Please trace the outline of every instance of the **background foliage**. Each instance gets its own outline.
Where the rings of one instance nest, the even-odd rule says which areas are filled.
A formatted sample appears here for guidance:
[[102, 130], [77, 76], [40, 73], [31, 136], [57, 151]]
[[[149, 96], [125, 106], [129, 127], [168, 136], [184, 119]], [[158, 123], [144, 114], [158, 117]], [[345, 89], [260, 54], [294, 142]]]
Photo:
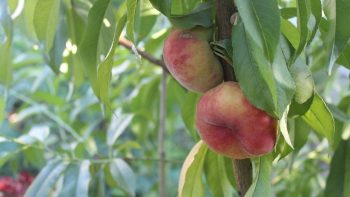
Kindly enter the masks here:
[[[161, 59], [163, 42], [172, 24], [178, 27], [189, 28], [198, 25], [208, 27], [213, 25], [214, 1], [182, 0], [175, 3], [169, 0], [60, 0], [4, 0], [0, 4], [0, 175], [16, 177], [24, 170], [37, 177], [27, 191], [27, 196], [143, 196], [157, 196], [159, 182], [158, 169], [159, 162], [158, 145], [160, 86], [162, 79], [162, 68], [142, 58], [137, 52], [118, 45], [119, 36], [128, 39], [139, 49]], [[225, 56], [233, 60], [236, 76], [249, 100], [280, 120], [280, 135], [275, 151], [270, 155], [253, 159], [254, 181], [246, 196], [269, 196], [273, 193], [277, 196], [350, 196], [350, 151], [349, 108], [350, 28], [347, 24], [350, 18], [350, 0], [279, 0], [235, 0], [240, 14], [232, 33], [232, 42], [215, 40], [212, 44], [216, 54]], [[200, 142], [194, 126], [194, 111], [199, 95], [186, 91], [172, 77], [166, 78], [167, 94], [166, 136], [165, 143], [167, 180], [166, 189], [168, 196], [176, 196], [178, 192], [184, 196], [236, 196], [235, 183], [230, 160], [212, 152]], [[180, 182], [179, 177], [182, 164], [184, 168]]]

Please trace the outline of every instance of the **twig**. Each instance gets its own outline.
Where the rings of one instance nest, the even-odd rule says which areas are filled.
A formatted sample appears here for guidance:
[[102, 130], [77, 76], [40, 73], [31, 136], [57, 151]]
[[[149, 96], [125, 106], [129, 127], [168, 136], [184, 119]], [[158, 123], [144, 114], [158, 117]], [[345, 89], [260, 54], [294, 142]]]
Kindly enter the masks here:
[[[232, 25], [230, 20], [232, 15], [236, 12], [235, 5], [233, 0], [216, 0], [216, 7], [217, 11], [216, 17], [216, 21], [218, 28], [218, 39], [230, 39], [231, 35]], [[233, 167], [237, 184], [237, 187], [239, 195], [242, 196], [246, 193], [250, 186], [252, 182], [252, 165], [250, 159], [246, 159], [242, 160], [233, 160]], [[222, 59], [219, 60], [223, 66], [224, 72], [224, 77], [225, 81], [236, 81], [234, 73], [232, 66]]]
[[158, 140], [159, 148], [158, 146], [159, 152], [159, 159], [160, 157], [159, 164], [159, 196], [161, 197], [165, 197], [166, 195], [166, 180], [165, 163], [166, 155], [164, 145], [165, 136], [166, 124], [166, 104], [167, 90], [166, 86], [167, 76], [167, 72], [163, 69], [162, 77], [161, 82], [160, 110], [159, 117], [159, 127]]
[[148, 53], [140, 49], [134, 47], [133, 43], [128, 40], [124, 38], [120, 38], [118, 43], [131, 51], [136, 50], [138, 54], [150, 62], [156, 65], [161, 67], [167, 72], [168, 72], [167, 68], [163, 60], [155, 58], [155, 57]]

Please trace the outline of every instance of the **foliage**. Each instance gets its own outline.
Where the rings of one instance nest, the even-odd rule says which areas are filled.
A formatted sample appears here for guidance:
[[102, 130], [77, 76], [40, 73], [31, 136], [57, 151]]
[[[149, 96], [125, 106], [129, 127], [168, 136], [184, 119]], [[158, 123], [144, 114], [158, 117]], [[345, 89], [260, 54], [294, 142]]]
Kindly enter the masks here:
[[[185, 91], [172, 77], [162, 78], [163, 69], [140, 56], [139, 49], [161, 60], [163, 42], [171, 26], [190, 28], [198, 25], [208, 27], [215, 25], [215, 2], [211, 0], [125, 0], [31, 0], [0, 1], [0, 175], [16, 177], [23, 170], [37, 176], [26, 192], [26, 196], [157, 196], [159, 156], [157, 143], [160, 117], [160, 83], [166, 79], [167, 93], [166, 139], [165, 144], [167, 180], [166, 187], [168, 196], [174, 196], [179, 193], [183, 196], [238, 196], [230, 159], [218, 155], [210, 150], [200, 141], [194, 125], [195, 105], [200, 95]], [[339, 0], [278, 0], [235, 0], [239, 15], [233, 28], [231, 40], [214, 40], [212, 44], [216, 54], [233, 63], [235, 73], [244, 93], [251, 103], [279, 119], [280, 134], [274, 152], [265, 156], [253, 159], [254, 182], [245, 196], [350, 196], [349, 141], [350, 107], [349, 86], [350, 50], [349, 1]], [[119, 37], [134, 43], [129, 49], [119, 45]]]

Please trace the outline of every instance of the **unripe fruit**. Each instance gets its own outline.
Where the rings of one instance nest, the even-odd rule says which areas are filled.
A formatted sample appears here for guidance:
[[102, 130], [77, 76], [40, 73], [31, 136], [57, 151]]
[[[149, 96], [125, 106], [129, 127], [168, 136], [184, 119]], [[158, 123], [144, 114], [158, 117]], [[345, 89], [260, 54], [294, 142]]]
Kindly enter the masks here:
[[277, 129], [277, 120], [268, 115], [267, 113], [257, 108], [251, 104], [249, 102], [243, 94], [238, 84], [234, 82], [225, 82], [207, 92], [200, 98], [196, 111], [196, 126], [202, 139], [211, 149], [220, 154], [236, 159], [241, 159], [259, 156], [268, 153], [273, 150], [276, 141]]
[[208, 30], [199, 27], [191, 30], [174, 29], [169, 35], [164, 44], [163, 54], [165, 63], [172, 76], [183, 86], [191, 91], [200, 92], [204, 92], [214, 87], [223, 81], [223, 71], [219, 61], [214, 55], [207, 40], [209, 36]]

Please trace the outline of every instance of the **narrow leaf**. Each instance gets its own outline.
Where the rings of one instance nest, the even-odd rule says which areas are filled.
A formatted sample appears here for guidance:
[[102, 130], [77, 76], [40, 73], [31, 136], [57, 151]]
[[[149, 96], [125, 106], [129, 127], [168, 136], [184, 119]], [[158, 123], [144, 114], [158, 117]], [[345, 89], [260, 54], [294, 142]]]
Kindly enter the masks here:
[[293, 78], [296, 84], [296, 91], [294, 96], [294, 100], [298, 103], [300, 104], [304, 103], [313, 96], [314, 92], [314, 83], [311, 72], [308, 68], [304, 61], [300, 58], [296, 58], [298, 59], [290, 66], [290, 71]]
[[84, 160], [80, 165], [79, 175], [77, 178], [77, 186], [75, 189], [75, 196], [88, 197], [89, 195], [89, 184], [91, 179], [90, 170], [89, 171], [90, 165], [90, 161], [88, 160]]
[[180, 175], [179, 182], [178, 190], [179, 196], [188, 197], [195, 197], [204, 196], [204, 192], [202, 176], [203, 167], [205, 159], [206, 154], [208, 149], [206, 145], [201, 141], [199, 141], [192, 149], [186, 158], [183, 164]]
[[295, 85], [293, 80], [288, 70], [282, 51], [280, 47], [276, 50], [275, 58], [272, 64], [264, 57], [262, 49], [254, 41], [241, 22], [237, 22], [239, 23], [233, 28], [232, 39], [234, 70], [243, 92], [247, 97], [250, 102], [259, 108], [280, 119], [288, 104], [290, 103], [294, 93]]
[[265, 156], [254, 159], [253, 160], [253, 165], [254, 179], [252, 184], [245, 195], [245, 197], [256, 197], [269, 196], [273, 196], [271, 181], [272, 165], [272, 155], [270, 154]]
[[333, 145], [333, 136], [335, 131], [334, 126], [334, 121], [333, 117], [328, 108], [321, 97], [316, 93], [314, 96], [312, 104], [311, 104], [310, 108], [302, 117], [305, 122], [318, 133], [323, 136], [327, 138], [330, 144]]
[[52, 190], [54, 185], [57, 181], [61, 174], [65, 169], [67, 165], [68, 164], [66, 164], [59, 160], [52, 160], [41, 170], [39, 174], [31, 185], [27, 190], [25, 194], [25, 197], [44, 197], [48, 196], [50, 191]]
[[213, 152], [210, 150], [208, 150], [205, 160], [205, 172], [206, 180], [211, 191], [214, 197], [229, 197], [233, 196], [234, 190], [227, 176], [231, 176], [226, 173], [225, 162], [225, 157]]
[[110, 107], [109, 92], [109, 86], [111, 78], [112, 72], [113, 60], [115, 53], [115, 48], [117, 47], [120, 35], [126, 23], [126, 17], [124, 14], [118, 21], [115, 31], [112, 45], [105, 59], [98, 65], [97, 76], [97, 80], [99, 92], [99, 97], [103, 103]]
[[137, 0], [128, 0], [126, 1], [127, 9], [127, 22], [126, 33], [129, 39], [133, 42], [134, 42], [134, 33], [135, 17], [137, 5]]
[[107, 143], [109, 146], [113, 146], [113, 145], [119, 136], [123, 133], [130, 123], [133, 117], [133, 115], [124, 115], [126, 116], [117, 117], [113, 118], [116, 120], [112, 121], [111, 127], [108, 129], [107, 134]]
[[77, 181], [79, 174], [79, 165], [72, 163], [73, 164], [69, 164], [65, 171], [63, 175], [63, 183], [62, 188], [58, 196], [61, 197], [65, 197], [69, 196], [74, 197], [74, 196], [79, 197], [75, 195], [75, 190], [77, 187]]
[[350, 38], [350, 28], [349, 24], [350, 14], [349, 9], [350, 11], [350, 1], [346, 0], [337, 0], [336, 3], [336, 24], [335, 43], [335, 47], [338, 52], [336, 53], [340, 54], [344, 49]]
[[47, 53], [52, 48], [55, 36], [58, 23], [59, 19], [60, 19], [59, 15], [60, 7], [60, 1], [54, 0], [38, 0], [35, 8], [33, 21], [36, 34], [39, 40], [44, 43], [44, 46]]
[[267, 58], [271, 62], [273, 62], [275, 53], [277, 49], [278, 44], [280, 35], [280, 15], [278, 7], [277, 1], [273, 0], [267, 0], [263, 1], [259, 0], [236, 0], [235, 2], [238, 9], [239, 13], [242, 18], [246, 30], [254, 42], [260, 47], [264, 49], [264, 52]]
[[131, 196], [135, 196], [136, 184], [136, 178], [134, 173], [127, 163], [124, 160], [120, 159], [115, 159], [110, 163], [109, 168], [112, 176], [118, 187], [120, 188]]
[[99, 96], [98, 86], [97, 81], [97, 66], [99, 57], [97, 53], [98, 47], [98, 42], [102, 27], [103, 23], [104, 16], [108, 7], [110, 0], [97, 0], [92, 7], [89, 12], [88, 17], [88, 23], [78, 52], [84, 65], [85, 72], [89, 79], [95, 94]]
[[186, 127], [186, 129], [194, 140], [198, 140], [199, 139], [197, 131], [195, 127], [195, 118], [196, 104], [199, 98], [199, 94], [194, 93], [192, 92], [188, 92], [185, 97], [184, 100], [184, 101], [181, 107], [181, 113], [182, 119]]
[[350, 194], [350, 141], [348, 140], [346, 141], [341, 141], [336, 151], [335, 152], [331, 162], [330, 168], [330, 172], [327, 179], [327, 182], [325, 190], [325, 197], [342, 196], [349, 196]]
[[279, 122], [279, 128], [281, 132], [281, 133], [285, 140], [288, 145], [293, 149], [294, 149], [291, 139], [289, 135], [287, 123], [288, 117], [287, 119], [288, 115], [289, 107], [287, 107], [287, 108], [283, 114], [283, 115], [280, 121]]
[[11, 49], [13, 33], [13, 29], [12, 22], [8, 8], [7, 1], [0, 1], [0, 71], [1, 69], [0, 76], [0, 84], [4, 84], [5, 86], [9, 86], [12, 77], [11, 60]]

